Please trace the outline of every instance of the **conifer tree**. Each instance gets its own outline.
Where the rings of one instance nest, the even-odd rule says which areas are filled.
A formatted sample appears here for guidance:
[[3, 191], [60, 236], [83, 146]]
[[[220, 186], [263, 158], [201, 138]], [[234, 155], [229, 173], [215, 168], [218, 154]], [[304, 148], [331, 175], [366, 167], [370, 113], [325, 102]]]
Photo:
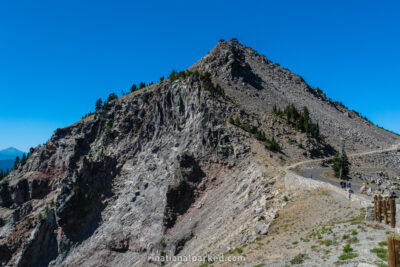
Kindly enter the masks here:
[[134, 83], [131, 87], [130, 91], [133, 92], [137, 90], [137, 85], [135, 84]]
[[103, 102], [101, 98], [99, 98], [96, 102], [95, 106], [95, 110], [96, 112], [100, 110], [102, 108], [103, 104]]
[[27, 154], [23, 153], [21, 161], [21, 166], [22, 166], [26, 163], [27, 159], [26, 155]]
[[14, 163], [14, 169], [17, 169], [20, 162], [20, 158], [21, 157], [17, 156]]
[[115, 93], [111, 93], [108, 98], [107, 101], [107, 103], [113, 100], [118, 99], [118, 97]]

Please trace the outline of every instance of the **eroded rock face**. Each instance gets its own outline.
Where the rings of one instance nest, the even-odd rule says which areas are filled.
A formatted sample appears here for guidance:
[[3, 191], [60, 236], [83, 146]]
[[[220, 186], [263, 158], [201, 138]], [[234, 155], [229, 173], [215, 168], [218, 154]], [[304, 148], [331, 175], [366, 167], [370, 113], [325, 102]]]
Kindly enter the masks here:
[[46, 218], [39, 221], [32, 233], [31, 237], [27, 241], [24, 245], [22, 251], [22, 256], [16, 265], [19, 266], [48, 266], [50, 262], [56, 258], [58, 254], [57, 245], [56, 235], [57, 225], [55, 219], [54, 213], [50, 210]]
[[[94, 115], [63, 129], [58, 129], [45, 145], [35, 148], [25, 164], [12, 172], [0, 185], [0, 264], [14, 266], [118, 266], [160, 264], [162, 262], [149, 262], [149, 256], [162, 255], [207, 254], [211, 248], [222, 253], [232, 244], [253, 240], [257, 235], [267, 233], [269, 224], [277, 215], [282, 202], [278, 188], [279, 166], [288, 162], [333, 154], [335, 145], [322, 140], [316, 140], [296, 131], [282, 120], [269, 113], [276, 96], [275, 88], [281, 93], [284, 88], [305, 89], [308, 101], [313, 98], [320, 106], [327, 105], [322, 96], [313, 94], [299, 77], [286, 72], [252, 50], [242, 46], [235, 41], [219, 42], [213, 51], [191, 68], [201, 72], [210, 71], [213, 84], [219, 84], [227, 95], [213, 94], [206, 90], [199, 75], [193, 74], [175, 81], [166, 80], [108, 103]], [[282, 152], [268, 150], [254, 135], [228, 122], [230, 117], [235, 117], [263, 131], [269, 137], [275, 137], [283, 148]], [[326, 119], [315, 110], [310, 111], [314, 119]], [[376, 136], [367, 132], [364, 140], [375, 140]], [[326, 130], [332, 121], [337, 122], [335, 117], [325, 123]], [[352, 116], [346, 116], [346, 123], [351, 123]], [[396, 140], [390, 135], [384, 140]], [[330, 103], [328, 109], [336, 108]]]

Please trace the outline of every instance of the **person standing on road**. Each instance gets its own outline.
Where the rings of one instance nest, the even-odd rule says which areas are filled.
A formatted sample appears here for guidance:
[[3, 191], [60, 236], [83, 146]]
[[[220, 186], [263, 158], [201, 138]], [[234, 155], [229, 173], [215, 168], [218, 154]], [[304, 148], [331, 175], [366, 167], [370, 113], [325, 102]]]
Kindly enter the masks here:
[[351, 183], [349, 182], [347, 182], [347, 187], [346, 185], [347, 189], [347, 190], [351, 190]]
[[348, 197], [349, 201], [351, 199], [351, 195], [352, 191], [351, 188], [351, 184], [349, 180], [346, 185], [347, 189]]

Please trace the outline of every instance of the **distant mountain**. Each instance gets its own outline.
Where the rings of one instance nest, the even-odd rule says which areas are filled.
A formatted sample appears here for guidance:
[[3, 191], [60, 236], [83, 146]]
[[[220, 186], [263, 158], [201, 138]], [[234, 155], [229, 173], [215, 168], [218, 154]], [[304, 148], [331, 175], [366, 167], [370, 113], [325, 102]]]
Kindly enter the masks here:
[[15, 159], [11, 159], [13, 160], [0, 160], [0, 170], [6, 171], [6, 169], [12, 170], [11, 169], [13, 168]]
[[11, 147], [7, 148], [3, 150], [0, 150], [0, 160], [13, 160], [18, 156], [20, 156], [21, 157], [24, 152], [21, 151], [15, 148]]
[[16, 157], [19, 156], [21, 158], [24, 152], [12, 147], [10, 147], [3, 150], [0, 150], [0, 170], [4, 170], [5, 171], [7, 169], [11, 170], [13, 168], [15, 160]]

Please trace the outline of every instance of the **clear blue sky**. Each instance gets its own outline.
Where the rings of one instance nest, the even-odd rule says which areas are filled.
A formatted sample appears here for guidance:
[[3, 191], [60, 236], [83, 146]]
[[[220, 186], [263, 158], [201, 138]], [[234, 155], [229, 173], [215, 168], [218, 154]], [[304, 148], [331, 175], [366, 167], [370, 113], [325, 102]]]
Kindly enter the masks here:
[[190, 66], [214, 47], [219, 39], [238, 38], [241, 43], [252, 47], [272, 60], [302, 76], [312, 86], [321, 88], [330, 97], [365, 115], [374, 122], [394, 131], [400, 132], [400, 5], [398, 1], [225, 1], [107, 1], [73, 0], [29, 1], [5, 0], [0, 2], [0, 149], [12, 146], [24, 150], [45, 142], [56, 128], [66, 126], [80, 119], [82, 115], [93, 110], [96, 98], [105, 98], [112, 92], [128, 91], [132, 83], [156, 81], [163, 75], [168, 75], [172, 69], [182, 70]]

